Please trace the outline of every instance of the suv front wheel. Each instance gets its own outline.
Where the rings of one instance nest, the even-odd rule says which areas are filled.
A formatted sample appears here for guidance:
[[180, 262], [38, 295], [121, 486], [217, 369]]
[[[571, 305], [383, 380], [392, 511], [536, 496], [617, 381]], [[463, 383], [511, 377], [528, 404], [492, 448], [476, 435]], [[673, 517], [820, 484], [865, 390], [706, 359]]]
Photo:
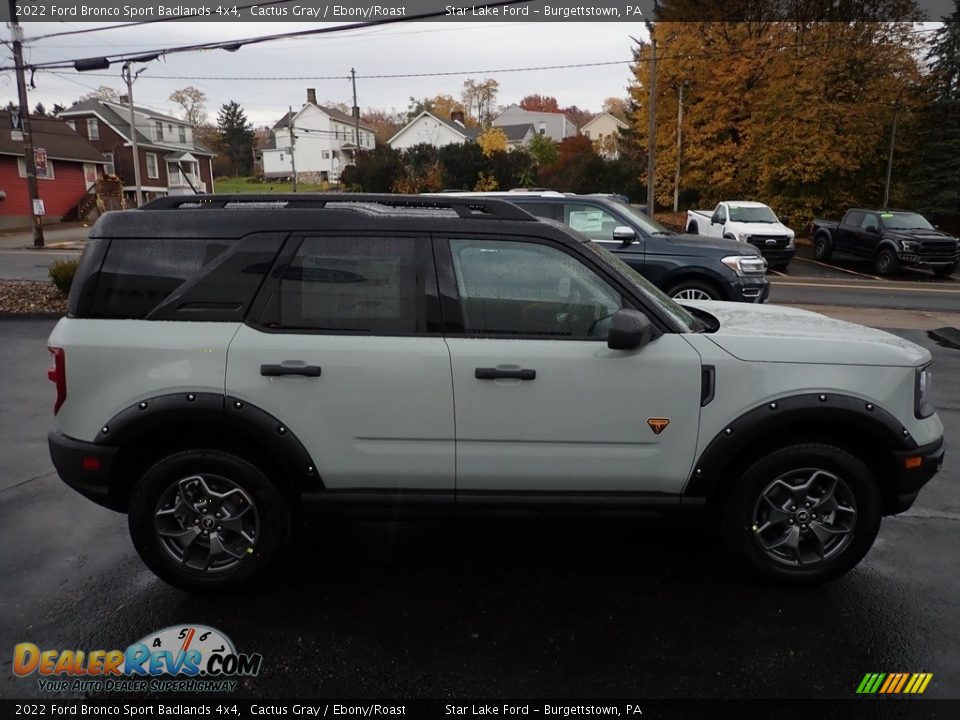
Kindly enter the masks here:
[[878, 532], [882, 513], [880, 492], [867, 467], [858, 459], [844, 450], [828, 445], [810, 443], [787, 446], [760, 458], [748, 468], [730, 494], [724, 513], [724, 531], [726, 548], [751, 569], [765, 576], [796, 584], [823, 582], [838, 577], [855, 566], [870, 549]]
[[134, 546], [147, 566], [158, 576], [170, 584], [190, 591], [205, 592], [236, 588], [265, 572], [278, 558], [287, 544], [291, 527], [290, 506], [261, 470], [238, 456], [217, 450], [191, 450], [172, 455], [158, 462], [143, 475], [133, 490], [129, 508], [129, 527]]

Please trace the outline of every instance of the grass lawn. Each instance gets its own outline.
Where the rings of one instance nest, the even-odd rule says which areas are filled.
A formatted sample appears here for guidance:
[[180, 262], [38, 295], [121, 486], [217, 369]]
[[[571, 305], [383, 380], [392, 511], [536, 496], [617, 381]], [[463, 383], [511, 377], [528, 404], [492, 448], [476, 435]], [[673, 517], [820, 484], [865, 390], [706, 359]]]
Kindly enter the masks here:
[[[285, 193], [293, 191], [292, 183], [277, 181], [261, 182], [250, 182], [251, 178], [247, 177], [226, 177], [214, 179], [215, 193]], [[298, 182], [298, 192], [319, 192], [323, 189], [319, 183]], [[327, 189], [332, 190], [337, 189], [329, 186]]]

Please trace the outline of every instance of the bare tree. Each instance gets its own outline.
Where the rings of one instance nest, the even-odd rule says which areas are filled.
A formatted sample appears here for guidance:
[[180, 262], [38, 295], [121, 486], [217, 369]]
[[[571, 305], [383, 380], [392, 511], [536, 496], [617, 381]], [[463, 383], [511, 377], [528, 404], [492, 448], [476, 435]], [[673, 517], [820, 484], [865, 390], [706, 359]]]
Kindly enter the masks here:
[[201, 125], [206, 121], [207, 115], [205, 105], [207, 98], [206, 94], [197, 88], [192, 86], [189, 86], [175, 91], [168, 97], [169, 101], [173, 102], [180, 106], [183, 119], [195, 127]]
[[495, 79], [489, 78], [481, 81], [470, 79], [464, 82], [462, 94], [463, 104], [469, 114], [475, 115], [479, 124], [484, 127], [489, 125], [492, 118], [493, 109], [495, 108], [499, 85]]

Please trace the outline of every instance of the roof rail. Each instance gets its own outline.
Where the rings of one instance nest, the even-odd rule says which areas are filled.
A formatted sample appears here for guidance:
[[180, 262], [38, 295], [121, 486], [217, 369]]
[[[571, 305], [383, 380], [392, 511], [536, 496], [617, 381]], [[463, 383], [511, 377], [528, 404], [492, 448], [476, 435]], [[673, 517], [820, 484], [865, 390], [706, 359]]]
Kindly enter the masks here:
[[524, 210], [504, 200], [492, 198], [360, 193], [266, 193], [262, 194], [220, 194], [167, 196], [156, 199], [142, 206], [141, 210], [159, 210], [182, 209], [190, 210], [240, 208], [244, 205], [279, 208], [322, 209], [329, 203], [348, 204], [374, 204], [395, 208], [426, 209], [451, 209], [463, 218], [537, 221], [536, 217]]

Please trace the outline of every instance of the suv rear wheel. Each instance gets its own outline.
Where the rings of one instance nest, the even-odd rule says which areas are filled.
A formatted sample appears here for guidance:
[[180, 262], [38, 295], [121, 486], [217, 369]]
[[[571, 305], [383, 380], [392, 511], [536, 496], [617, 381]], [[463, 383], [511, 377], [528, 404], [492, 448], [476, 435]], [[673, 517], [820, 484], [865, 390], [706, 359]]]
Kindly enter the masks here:
[[822, 261], [826, 261], [831, 258], [833, 251], [833, 246], [832, 241], [829, 235], [825, 233], [819, 233], [814, 240], [814, 256], [816, 260]]
[[870, 549], [878, 532], [882, 513], [880, 493], [867, 467], [858, 459], [844, 450], [824, 444], [797, 444], [772, 452], [751, 465], [730, 493], [724, 513], [724, 539], [728, 550], [753, 571], [765, 576], [796, 584], [823, 582], [838, 577], [856, 565]]
[[226, 452], [211, 450], [192, 450], [172, 455], [160, 461], [147, 471], [134, 488], [129, 507], [129, 529], [136, 549], [147, 566], [164, 581], [184, 589], [200, 592], [234, 588], [265, 572], [280, 556], [288, 541], [291, 527], [290, 506], [261, 470], [241, 458]]

